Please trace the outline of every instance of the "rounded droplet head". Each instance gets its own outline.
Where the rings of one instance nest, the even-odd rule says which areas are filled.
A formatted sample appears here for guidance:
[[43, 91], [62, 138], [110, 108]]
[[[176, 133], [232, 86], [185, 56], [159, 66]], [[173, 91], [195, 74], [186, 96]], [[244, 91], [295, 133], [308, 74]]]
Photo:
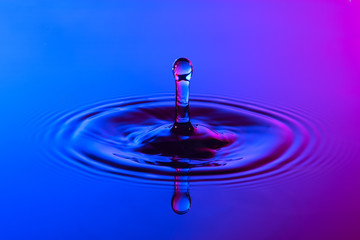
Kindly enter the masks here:
[[189, 59], [185, 58], [179, 58], [174, 62], [173, 67], [173, 73], [176, 81], [185, 80], [190, 81], [193, 71], [193, 67], [191, 62]]
[[172, 208], [174, 212], [180, 215], [182, 215], [186, 213], [190, 210], [191, 204], [191, 199], [189, 194], [187, 193], [178, 192], [174, 194], [172, 200]]

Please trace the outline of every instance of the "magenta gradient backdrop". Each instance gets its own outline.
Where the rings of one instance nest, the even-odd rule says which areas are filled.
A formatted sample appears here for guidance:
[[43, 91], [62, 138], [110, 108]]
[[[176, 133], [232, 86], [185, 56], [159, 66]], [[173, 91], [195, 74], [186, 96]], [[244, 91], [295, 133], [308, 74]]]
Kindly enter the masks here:
[[[277, 239], [360, 239], [360, 137], [360, 5], [358, 0], [311, 0], [209, 1], [125, 1], [105, 0], [49, 1], [1, 0], [0, 5], [0, 106], [2, 111], [0, 121], [0, 206], [0, 239]], [[260, 101], [268, 105], [302, 110], [312, 118], [324, 133], [323, 138], [330, 142], [328, 149], [331, 153], [323, 160], [321, 169], [311, 168], [301, 169], [302, 174], [291, 180], [272, 182], [252, 188], [200, 187], [191, 189], [193, 205], [191, 211], [183, 216], [174, 215], [170, 207], [172, 190], [117, 181], [91, 179], [78, 172], [56, 167], [39, 153], [42, 147], [34, 139], [41, 130], [38, 122], [48, 113], [67, 110], [103, 99], [119, 97], [173, 92], [174, 84], [170, 65], [178, 57], [188, 57], [194, 64], [194, 74], [191, 84], [191, 94], [197, 93]]]

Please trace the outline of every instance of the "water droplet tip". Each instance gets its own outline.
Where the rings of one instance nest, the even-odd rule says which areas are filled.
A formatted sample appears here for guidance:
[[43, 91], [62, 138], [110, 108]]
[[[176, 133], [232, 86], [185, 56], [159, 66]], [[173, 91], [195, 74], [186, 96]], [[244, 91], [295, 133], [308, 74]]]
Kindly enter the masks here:
[[193, 71], [193, 67], [191, 61], [188, 59], [183, 57], [175, 60], [172, 70], [176, 81], [185, 80], [190, 81]]

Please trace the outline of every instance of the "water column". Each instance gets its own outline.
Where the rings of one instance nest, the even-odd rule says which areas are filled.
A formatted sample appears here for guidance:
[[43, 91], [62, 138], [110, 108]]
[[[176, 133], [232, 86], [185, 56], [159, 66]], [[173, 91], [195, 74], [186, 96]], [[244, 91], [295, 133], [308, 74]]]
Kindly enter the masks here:
[[175, 121], [173, 126], [170, 132], [180, 135], [188, 136], [193, 133], [194, 129], [190, 121], [189, 108], [189, 85], [191, 77], [192, 77], [193, 69], [191, 62], [186, 58], [179, 58], [174, 62], [173, 67], [173, 73], [175, 78], [176, 88], [176, 106]]

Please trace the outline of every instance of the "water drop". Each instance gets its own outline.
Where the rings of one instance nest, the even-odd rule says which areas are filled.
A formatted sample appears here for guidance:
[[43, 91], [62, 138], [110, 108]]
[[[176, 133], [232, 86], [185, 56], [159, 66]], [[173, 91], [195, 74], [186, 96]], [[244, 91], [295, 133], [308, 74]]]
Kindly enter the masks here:
[[193, 67], [191, 62], [186, 58], [179, 58], [174, 62], [173, 67], [173, 73], [175, 78], [176, 88], [176, 112], [175, 121], [171, 131], [172, 132], [179, 135], [188, 136], [193, 133], [194, 129], [190, 121], [189, 106], [189, 85], [190, 81], [193, 71]]
[[173, 73], [176, 81], [182, 81], [180, 80], [190, 81], [193, 72], [193, 68], [192, 64], [190, 60], [186, 58], [179, 58], [174, 62], [173, 67]]
[[[208, 123], [204, 122], [204, 125], [195, 124], [195, 128], [190, 121], [189, 98], [189, 84], [193, 69], [191, 62], [185, 58], [178, 58], [173, 65], [173, 70], [176, 86], [176, 95], [175, 120], [173, 125], [164, 125], [143, 133], [137, 139], [141, 146], [140, 146], [137, 151], [147, 154], [181, 158], [186, 159], [195, 159], [199, 160], [210, 159], [216, 155], [216, 151], [221, 148], [229, 145], [236, 139], [229, 133], [223, 134], [210, 127]], [[182, 164], [180, 159], [171, 162], [173, 168], [186, 168], [187, 164]]]

